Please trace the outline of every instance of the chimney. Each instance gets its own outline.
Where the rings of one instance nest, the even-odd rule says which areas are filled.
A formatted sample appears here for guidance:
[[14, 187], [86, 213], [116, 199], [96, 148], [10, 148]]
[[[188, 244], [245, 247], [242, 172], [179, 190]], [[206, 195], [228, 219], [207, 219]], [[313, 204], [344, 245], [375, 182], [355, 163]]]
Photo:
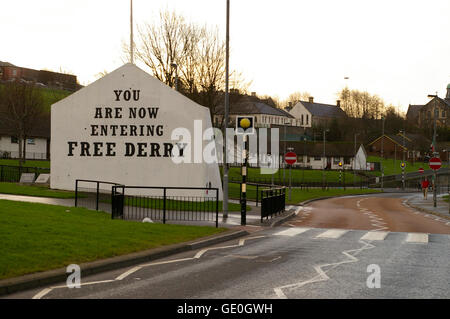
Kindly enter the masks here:
[[256, 97], [256, 92], [251, 92], [251, 96], [254, 97]]
[[292, 102], [288, 102], [288, 107], [292, 107]]
[[341, 104], [340, 106], [341, 101], [339, 100], [337, 100], [337, 108], [338, 106], [340, 109]]
[[309, 103], [314, 103], [314, 97], [309, 97]]

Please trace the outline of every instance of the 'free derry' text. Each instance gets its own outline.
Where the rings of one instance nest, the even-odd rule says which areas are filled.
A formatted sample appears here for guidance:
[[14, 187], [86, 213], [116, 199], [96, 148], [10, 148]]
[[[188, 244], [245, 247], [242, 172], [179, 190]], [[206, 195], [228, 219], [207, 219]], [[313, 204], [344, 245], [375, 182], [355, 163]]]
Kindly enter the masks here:
[[220, 307], [208, 305], [188, 305], [186, 302], [182, 305], [177, 306], [177, 314], [203, 314], [206, 318], [211, 314], [217, 313], [226, 314], [272, 314], [272, 304], [250, 304], [228, 303], [222, 304]]

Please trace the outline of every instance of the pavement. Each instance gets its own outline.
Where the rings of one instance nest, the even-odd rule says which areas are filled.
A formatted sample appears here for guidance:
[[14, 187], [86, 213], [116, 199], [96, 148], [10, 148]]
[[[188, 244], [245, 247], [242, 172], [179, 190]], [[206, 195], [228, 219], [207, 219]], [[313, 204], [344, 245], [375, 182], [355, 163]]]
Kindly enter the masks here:
[[428, 193], [427, 199], [424, 198], [422, 193], [417, 193], [412, 196], [408, 199], [407, 204], [412, 207], [423, 211], [429, 213], [441, 216], [441, 217], [450, 219], [449, 206], [449, 202], [444, 201], [443, 198], [446, 194], [437, 195], [436, 200], [436, 208], [434, 205], [433, 194]]

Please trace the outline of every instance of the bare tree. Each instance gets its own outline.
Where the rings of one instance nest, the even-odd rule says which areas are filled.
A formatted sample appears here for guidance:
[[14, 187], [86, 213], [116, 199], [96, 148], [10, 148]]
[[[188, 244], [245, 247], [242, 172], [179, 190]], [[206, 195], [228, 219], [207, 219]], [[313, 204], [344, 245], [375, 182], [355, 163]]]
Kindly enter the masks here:
[[22, 83], [19, 81], [7, 82], [0, 91], [0, 117], [4, 125], [17, 137], [19, 146], [19, 161], [20, 165], [25, 162], [26, 148], [26, 140], [30, 135], [31, 131], [39, 121], [44, 113], [44, 103], [41, 91], [34, 84]]

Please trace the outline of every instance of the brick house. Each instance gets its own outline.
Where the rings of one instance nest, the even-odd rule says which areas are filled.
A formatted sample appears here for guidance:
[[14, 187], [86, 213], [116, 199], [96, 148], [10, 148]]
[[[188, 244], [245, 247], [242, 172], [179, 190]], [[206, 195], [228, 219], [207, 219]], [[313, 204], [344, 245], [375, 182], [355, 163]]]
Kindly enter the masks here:
[[37, 70], [26, 68], [16, 66], [8, 62], [4, 62], [0, 61], [0, 81], [11, 81], [16, 79], [26, 81], [36, 82], [41, 84], [41, 85], [70, 91], [74, 91], [78, 90], [80, 86], [77, 82], [77, 77], [74, 75], [66, 74], [44, 70]]
[[369, 156], [381, 156], [381, 146], [383, 142], [383, 158], [403, 159], [403, 150], [405, 153], [405, 159], [411, 161], [421, 159], [427, 154], [430, 148], [431, 142], [430, 140], [418, 134], [403, 134], [399, 133], [396, 135], [384, 135], [377, 138], [368, 144], [367, 148]]

